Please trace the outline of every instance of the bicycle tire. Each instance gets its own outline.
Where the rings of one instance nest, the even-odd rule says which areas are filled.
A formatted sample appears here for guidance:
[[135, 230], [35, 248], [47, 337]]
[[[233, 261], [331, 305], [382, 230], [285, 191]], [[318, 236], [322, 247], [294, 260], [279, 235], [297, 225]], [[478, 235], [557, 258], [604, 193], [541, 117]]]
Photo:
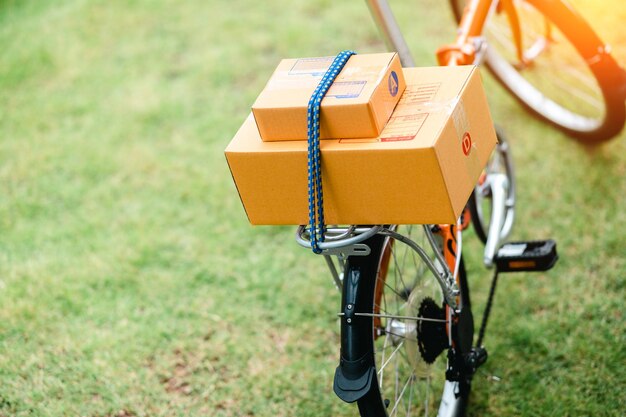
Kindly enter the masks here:
[[[527, 110], [582, 143], [591, 144], [608, 140], [620, 133], [626, 120], [625, 97], [626, 74], [605, 50], [605, 46], [585, 20], [569, 6], [559, 1], [524, 0], [523, 4], [516, 1], [516, 11], [520, 12], [520, 4], [524, 9], [524, 15], [519, 16], [523, 34], [532, 33], [532, 26], [523, 18], [535, 16], [548, 22], [556, 29], [548, 33], [547, 37], [538, 38], [534, 46], [539, 46], [540, 39], [546, 42], [548, 53], [540, 52], [537, 62], [521, 70], [505, 56], [512, 53], [514, 42], [509, 39], [510, 33], [501, 32], [511, 29], [505, 16], [492, 15], [487, 22], [485, 33], [488, 43], [485, 53], [485, 63], [492, 74]], [[567, 63], [553, 69], [548, 77], [542, 77], [540, 73], [531, 82], [526, 78], [538, 73], [538, 69], [551, 64], [548, 54], [559, 59], [558, 53], [553, 52], [556, 47], [560, 51], [566, 51], [560, 58], [577, 61], [573, 67]], [[465, 0], [449, 0], [457, 22], [461, 19]], [[572, 72], [571, 83], [567, 85], [567, 91], [558, 91], [558, 84], [566, 84]], [[506, 43], [511, 44], [509, 48], [497, 46]], [[581, 98], [577, 99], [572, 91], [576, 91]], [[533, 83], [544, 83], [544, 86], [537, 86]], [[597, 101], [595, 105], [585, 103]], [[581, 108], [585, 109], [586, 114], [582, 114]]]
[[[369, 352], [376, 372], [367, 394], [357, 400], [359, 412], [362, 417], [394, 416], [400, 412], [404, 415], [438, 415], [450, 417], [464, 416], [470, 388], [470, 378], [461, 378], [461, 382], [446, 381], [447, 354], [448, 346], [438, 353], [444, 338], [448, 338], [445, 332], [445, 325], [415, 323], [413, 329], [410, 321], [381, 317], [358, 317], [369, 330], [362, 332], [352, 332], [349, 336], [348, 345], [357, 346], [365, 352]], [[365, 306], [365, 313], [379, 314], [390, 313], [415, 317], [440, 317], [445, 310], [441, 290], [427, 268], [407, 245], [387, 237], [383, 244], [371, 245], [372, 251], [368, 257], [350, 256], [346, 263], [346, 276], [350, 276], [352, 270], [360, 270], [362, 280], [368, 283], [360, 296], [370, 300]], [[462, 261], [459, 276], [461, 292], [460, 298], [469, 312], [470, 301], [464, 267]], [[415, 240], [414, 232], [423, 233], [421, 226], [398, 226], [398, 232]], [[457, 341], [457, 333], [469, 334], [469, 349], [473, 335], [473, 321], [470, 329], [452, 325], [452, 339]], [[425, 357], [434, 362], [428, 364]], [[388, 366], [395, 366], [393, 370]]]
[[468, 206], [470, 213], [472, 221], [472, 225], [475, 232], [480, 241], [485, 245], [487, 240], [486, 228], [479, 219], [479, 217], [476, 199], [476, 190], [474, 190], [470, 196], [468, 202]]

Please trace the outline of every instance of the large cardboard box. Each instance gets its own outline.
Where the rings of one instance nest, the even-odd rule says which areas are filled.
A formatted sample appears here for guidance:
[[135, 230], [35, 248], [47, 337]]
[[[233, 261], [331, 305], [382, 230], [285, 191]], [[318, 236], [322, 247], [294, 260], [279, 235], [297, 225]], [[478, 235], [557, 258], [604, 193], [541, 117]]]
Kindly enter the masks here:
[[[384, 127], [399, 99], [405, 87], [400, 61], [396, 53], [354, 55], [350, 58], [331, 86], [321, 104], [320, 119], [321, 129], [320, 138], [373, 138], [378, 136]], [[289, 59], [282, 60], [264, 89], [255, 102], [252, 109], [261, 137], [264, 141], [307, 140], [307, 109], [310, 98], [325, 72], [333, 61], [334, 57], [317, 58]]]
[[[343, 139], [321, 141], [321, 154], [325, 216], [327, 224], [448, 224], [456, 222], [496, 143], [496, 136], [478, 70], [475, 66], [404, 69], [407, 87], [389, 122], [379, 137], [372, 139]], [[250, 223], [259, 225], [308, 224], [307, 185], [307, 141], [262, 142], [253, 118], [249, 116], [226, 149], [226, 157]]]

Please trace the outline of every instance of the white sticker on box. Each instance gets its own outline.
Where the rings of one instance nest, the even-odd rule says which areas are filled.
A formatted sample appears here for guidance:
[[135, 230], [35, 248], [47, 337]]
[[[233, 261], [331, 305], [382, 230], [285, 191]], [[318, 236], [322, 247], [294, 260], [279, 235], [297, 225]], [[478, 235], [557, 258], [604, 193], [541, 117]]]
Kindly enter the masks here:
[[322, 76], [328, 69], [336, 57], [330, 56], [331, 57], [308, 58], [304, 58], [298, 59], [290, 70], [288, 74], [291, 75], [303, 75]]
[[365, 81], [349, 81], [343, 82], [339, 81], [335, 81], [331, 86], [327, 93], [324, 97], [347, 98], [354, 98], [359, 97], [364, 87], [368, 83]]
[[381, 134], [380, 138], [381, 142], [391, 142], [413, 140], [423, 125], [428, 115], [427, 113], [417, 113], [408, 115], [391, 117], [388, 123]]
[[453, 106], [452, 117], [455, 128], [459, 142], [462, 142], [466, 134], [469, 133], [470, 129], [469, 123], [465, 109], [465, 107], [462, 99], [456, 98]]

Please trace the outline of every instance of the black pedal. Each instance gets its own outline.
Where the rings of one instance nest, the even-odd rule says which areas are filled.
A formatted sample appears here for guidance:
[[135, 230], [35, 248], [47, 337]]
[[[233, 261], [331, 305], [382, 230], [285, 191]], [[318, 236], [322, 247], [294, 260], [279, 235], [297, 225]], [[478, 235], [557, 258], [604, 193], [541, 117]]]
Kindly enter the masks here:
[[556, 242], [551, 239], [543, 241], [511, 242], [504, 245], [497, 251], [494, 261], [499, 272], [543, 271], [551, 269], [559, 258], [556, 249]]

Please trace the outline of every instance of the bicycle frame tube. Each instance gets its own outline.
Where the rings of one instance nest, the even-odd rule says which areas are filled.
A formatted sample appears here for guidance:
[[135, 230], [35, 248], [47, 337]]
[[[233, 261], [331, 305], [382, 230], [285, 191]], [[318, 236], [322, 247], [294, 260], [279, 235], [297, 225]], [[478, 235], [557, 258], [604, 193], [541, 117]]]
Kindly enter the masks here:
[[[481, 35], [483, 26], [491, 8], [497, 3], [491, 0], [472, 0], [465, 13], [459, 29], [459, 34], [455, 43], [439, 49], [437, 53], [440, 65], [462, 65], [474, 63], [476, 52], [475, 40]], [[377, 25], [380, 29], [388, 47], [398, 52], [403, 66], [408, 67], [415, 67], [415, 61], [411, 55], [410, 50], [402, 34], [387, 0], [365, 0]]]
[[414, 67], [415, 63], [407, 43], [404, 38], [387, 0], [366, 0], [368, 6], [377, 26], [381, 31], [386, 43], [389, 48], [398, 52], [403, 67]]
[[[439, 65], [445, 66], [468, 65], [477, 64], [477, 55], [480, 51], [480, 42], [477, 42], [480, 38], [482, 34], [484, 25], [491, 10], [498, 5], [498, 1], [488, 0], [471, 0], [465, 9], [460, 23], [458, 29], [458, 34], [455, 43], [441, 47], [436, 52]], [[509, 2], [512, 0], [501, 0], [505, 2]]]
[[[462, 255], [457, 253], [457, 242], [455, 230], [455, 226], [451, 225], [438, 225], [438, 229], [436, 233], [442, 238], [443, 254], [445, 261], [448, 267], [453, 274], [455, 273], [455, 269], [457, 257]], [[452, 346], [453, 342], [451, 337], [452, 331], [453, 320], [457, 320], [457, 317], [453, 313], [452, 308], [456, 309], [460, 309], [460, 298], [457, 294], [455, 298], [456, 304], [456, 308], [452, 307], [449, 302], [446, 308], [446, 318], [448, 321], [447, 331], [450, 343]], [[460, 288], [460, 283], [457, 275], [455, 284]]]
[[[511, 26], [518, 58], [522, 57], [523, 49], [522, 41], [523, 35], [516, 8], [512, 0], [471, 0], [465, 9], [458, 30], [458, 34], [454, 43], [437, 49], [437, 59], [441, 66], [479, 64], [482, 58], [483, 48], [487, 45], [481, 40], [485, 24], [490, 14], [497, 8], [506, 13]], [[593, 31], [579, 13], [574, 10], [567, 0], [524, 0], [539, 9], [553, 20], [561, 21], [571, 32], [579, 34], [573, 42], [598, 76], [610, 80], [610, 84], [617, 86], [626, 101], [626, 73], [617, 63], [610, 53], [610, 46], [605, 44]], [[367, 5], [389, 48], [398, 51], [403, 66], [408, 67], [415, 66], [415, 62], [410, 53], [409, 47], [404, 38], [387, 0], [366, 0]], [[569, 12], [567, 19], [563, 19], [560, 12], [565, 5]]]
[[[459, 25], [459, 29], [456, 44], [460, 46], [470, 43], [470, 38], [482, 35], [481, 34], [486, 20], [490, 10], [497, 2], [493, 2], [492, 0], [472, 0], [466, 8], [463, 16]], [[510, 0], [503, 0], [506, 2], [510, 2]]]
[[[522, 52], [522, 32], [513, 0], [471, 0], [465, 9], [459, 26], [457, 38], [454, 44], [440, 48], [438, 55], [440, 65], [462, 65], [474, 63], [475, 45], [474, 40], [482, 35], [485, 23], [492, 9], [500, 6], [507, 15], [518, 54]], [[588, 63], [592, 65], [597, 62], [611, 60], [609, 46], [603, 43], [601, 39], [592, 31], [587, 31], [580, 33], [580, 29], [589, 27], [583, 17], [571, 6], [567, 0], [550, 1], [542, 0], [524, 0], [527, 2], [547, 14], [554, 20], [559, 20], [559, 13], [560, 7], [565, 6], [571, 14], [567, 19], [562, 20], [563, 25], [571, 33], [579, 33], [578, 39], [572, 40]]]

